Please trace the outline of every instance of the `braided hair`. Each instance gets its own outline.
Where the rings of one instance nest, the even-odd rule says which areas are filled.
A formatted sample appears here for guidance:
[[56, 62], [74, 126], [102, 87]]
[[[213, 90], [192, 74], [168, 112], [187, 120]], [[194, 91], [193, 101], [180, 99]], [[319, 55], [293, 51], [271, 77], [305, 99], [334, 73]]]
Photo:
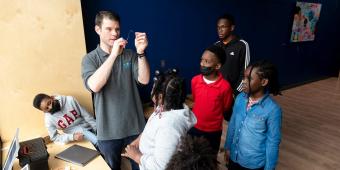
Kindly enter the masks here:
[[[186, 96], [185, 85], [184, 79], [180, 78], [177, 74], [179, 72], [175, 69], [171, 69], [163, 73], [157, 70], [156, 69], [153, 88], [151, 94], [151, 98], [155, 98], [156, 102], [155, 105], [158, 106], [159, 104], [163, 104], [165, 110], [178, 109], [183, 109], [183, 105]], [[160, 95], [162, 95], [162, 99], [160, 102]]]
[[[274, 64], [273, 64], [270, 62], [265, 60], [261, 60], [261, 61], [256, 62], [248, 66], [250, 69], [250, 74], [249, 72], [250, 76], [254, 68], [257, 68], [257, 72], [256, 72], [260, 79], [268, 79], [268, 83], [266, 86], [266, 90], [268, 90], [268, 92], [274, 95], [281, 95], [279, 82], [278, 77], [278, 73], [277, 69]], [[250, 84], [249, 84], [249, 88], [250, 88]], [[250, 83], [250, 81], [248, 81], [249, 83]]]

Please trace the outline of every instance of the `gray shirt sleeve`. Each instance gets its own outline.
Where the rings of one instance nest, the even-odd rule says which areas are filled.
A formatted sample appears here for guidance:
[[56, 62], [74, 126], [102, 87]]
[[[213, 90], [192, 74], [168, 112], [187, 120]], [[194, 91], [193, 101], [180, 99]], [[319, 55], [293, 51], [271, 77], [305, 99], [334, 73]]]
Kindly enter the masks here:
[[87, 82], [90, 76], [91, 77], [97, 69], [98, 68], [96, 63], [93, 58], [90, 58], [87, 54], [84, 58], [83, 56], [81, 67], [81, 71], [83, 82], [86, 88], [91, 92], [92, 92], [92, 91], [88, 85]]

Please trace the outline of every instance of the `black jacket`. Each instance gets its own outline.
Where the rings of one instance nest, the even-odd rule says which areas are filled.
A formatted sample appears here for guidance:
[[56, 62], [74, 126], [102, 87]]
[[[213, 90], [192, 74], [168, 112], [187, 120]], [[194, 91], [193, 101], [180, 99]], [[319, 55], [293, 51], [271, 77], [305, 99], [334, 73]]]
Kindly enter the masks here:
[[225, 50], [226, 54], [226, 60], [220, 70], [223, 76], [231, 85], [235, 95], [236, 95], [242, 90], [242, 86], [241, 84], [244, 71], [248, 65], [250, 61], [250, 56], [249, 47], [247, 42], [241, 39], [237, 38], [236, 38], [232, 40], [227, 44], [226, 45], [221, 41], [216, 42], [215, 45], [222, 47]]

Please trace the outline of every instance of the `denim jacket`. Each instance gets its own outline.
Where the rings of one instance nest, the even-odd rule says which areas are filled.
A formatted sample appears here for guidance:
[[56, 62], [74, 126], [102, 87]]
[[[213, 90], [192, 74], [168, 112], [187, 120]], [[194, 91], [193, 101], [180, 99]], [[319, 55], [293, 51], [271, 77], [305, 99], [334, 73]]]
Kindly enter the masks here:
[[265, 167], [265, 170], [275, 169], [277, 163], [279, 150], [279, 146], [281, 139], [281, 126], [282, 112], [280, 107], [271, 97], [268, 93], [267, 93], [247, 111], [248, 96], [244, 93], [240, 93], [237, 97], [235, 103], [232, 116], [228, 127], [227, 136], [224, 148], [230, 151], [230, 159], [244, 167], [252, 169]]

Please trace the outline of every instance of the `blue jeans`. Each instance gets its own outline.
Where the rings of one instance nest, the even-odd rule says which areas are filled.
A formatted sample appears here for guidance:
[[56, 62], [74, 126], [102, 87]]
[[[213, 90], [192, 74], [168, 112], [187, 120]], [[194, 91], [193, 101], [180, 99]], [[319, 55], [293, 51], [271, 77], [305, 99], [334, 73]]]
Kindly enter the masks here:
[[264, 170], [264, 167], [255, 169], [251, 169], [244, 167], [237, 163], [232, 161], [233, 160], [229, 159], [229, 165], [227, 166], [228, 168], [228, 170]]
[[[120, 170], [121, 164], [121, 154], [123, 149], [129, 144], [136, 139], [139, 135], [132, 135], [134, 136], [125, 137], [127, 138], [108, 140], [98, 140], [98, 147], [105, 160], [108, 164], [112, 170]], [[139, 165], [135, 162], [133, 160], [129, 159], [131, 164], [132, 170], [139, 170]]]
[[89, 141], [95, 146], [99, 145], [98, 144], [98, 142], [96, 134], [94, 134], [94, 133], [90, 131], [85, 130], [83, 131], [84, 139], [85, 139]]

